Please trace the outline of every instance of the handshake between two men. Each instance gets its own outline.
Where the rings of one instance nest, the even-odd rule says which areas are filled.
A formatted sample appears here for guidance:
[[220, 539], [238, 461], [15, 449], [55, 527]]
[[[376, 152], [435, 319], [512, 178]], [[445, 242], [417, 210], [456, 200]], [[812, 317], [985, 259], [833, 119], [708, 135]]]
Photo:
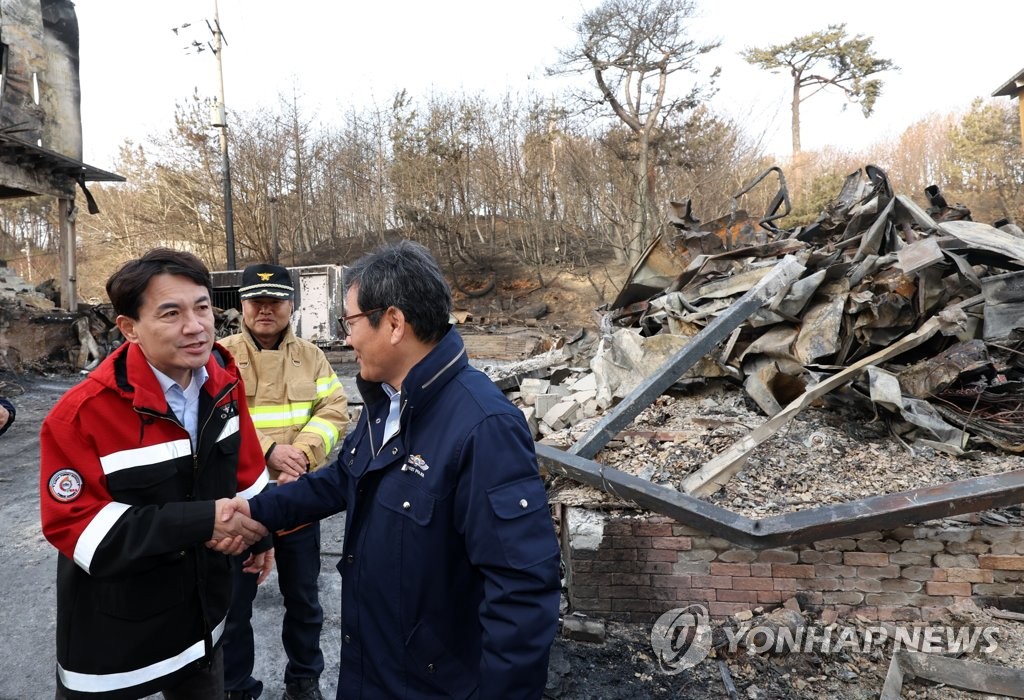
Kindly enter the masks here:
[[[239, 555], [268, 535], [269, 531], [260, 523], [252, 519], [248, 502], [243, 498], [238, 497], [218, 499], [215, 503], [215, 515], [212, 538], [205, 545], [211, 549], [229, 555]], [[243, 571], [259, 574], [257, 584], [262, 583], [273, 568], [274, 550], [271, 548], [265, 551], [251, 554], [243, 564]]]

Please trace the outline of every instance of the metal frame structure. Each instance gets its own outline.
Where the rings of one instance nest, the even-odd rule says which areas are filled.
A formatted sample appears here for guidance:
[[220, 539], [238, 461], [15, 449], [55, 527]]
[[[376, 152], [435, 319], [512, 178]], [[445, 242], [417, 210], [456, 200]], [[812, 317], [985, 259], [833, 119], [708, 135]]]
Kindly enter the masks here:
[[638, 477], [539, 442], [535, 447], [540, 464], [552, 474], [561, 475], [602, 490], [615, 496], [737, 544], [757, 549], [803, 544], [903, 526], [920, 521], [974, 512], [1021, 503], [1024, 499], [1024, 469], [931, 486], [759, 519], [751, 519], [687, 494], [654, 484]]
[[[925, 520], [981, 511], [1024, 502], [1024, 469], [941, 484], [755, 520], [740, 515], [689, 494], [670, 489], [591, 460], [601, 449], [684, 373], [776, 294], [798, 276], [804, 267], [794, 258], [786, 257], [768, 275], [698, 333], [686, 345], [629, 394], [567, 451], [537, 442], [536, 451], [540, 463], [552, 474], [562, 475], [737, 544], [756, 549], [802, 544], [902, 526]], [[980, 296], [960, 303], [965, 308], [981, 300]], [[740, 443], [753, 443], [749, 436]]]

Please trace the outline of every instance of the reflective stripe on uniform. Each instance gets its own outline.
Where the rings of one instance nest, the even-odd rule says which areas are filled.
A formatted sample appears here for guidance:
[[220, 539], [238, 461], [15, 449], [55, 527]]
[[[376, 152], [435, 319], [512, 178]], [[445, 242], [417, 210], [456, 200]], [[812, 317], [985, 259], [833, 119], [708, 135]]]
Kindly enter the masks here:
[[91, 520], [79, 537], [76, 543], [73, 556], [75, 563], [89, 573], [92, 559], [98, 546], [109, 531], [125, 512], [129, 509], [128, 505], [116, 502], [110, 502], [101, 509]]
[[240, 426], [240, 418], [236, 415], [225, 422], [221, 432], [215, 441], [219, 442], [239, 432]]
[[263, 491], [263, 490], [270, 481], [268, 470], [265, 468], [260, 476], [255, 483], [248, 488], [238, 492], [237, 495], [247, 500]]
[[[62, 685], [69, 690], [84, 692], [110, 692], [139, 685], [163, 677], [184, 667], [188, 664], [202, 659], [206, 650], [204, 640], [200, 639], [180, 653], [174, 656], [135, 670], [108, 674], [86, 674], [66, 670], [58, 664], [57, 669]], [[212, 640], [214, 645], [219, 641], [223, 633], [226, 622], [226, 617], [212, 631]]]
[[325, 453], [330, 453], [339, 439], [339, 431], [335, 425], [330, 422], [314, 416], [309, 421], [303, 428], [301, 432], [309, 432], [319, 436], [323, 441], [325, 448]]
[[192, 454], [191, 440], [187, 437], [182, 439], [174, 440], [144, 447], [119, 451], [100, 457], [100, 463], [105, 475], [109, 475], [121, 470], [142, 466], [149, 466]]
[[324, 377], [316, 379], [317, 395], [317, 399], [323, 399], [331, 395], [335, 392], [342, 389], [342, 385], [335, 374], [333, 373], [328, 377]]
[[296, 402], [283, 405], [267, 405], [250, 407], [250, 411], [255, 427], [259, 430], [283, 427], [302, 426], [306, 424], [312, 413], [313, 402]]

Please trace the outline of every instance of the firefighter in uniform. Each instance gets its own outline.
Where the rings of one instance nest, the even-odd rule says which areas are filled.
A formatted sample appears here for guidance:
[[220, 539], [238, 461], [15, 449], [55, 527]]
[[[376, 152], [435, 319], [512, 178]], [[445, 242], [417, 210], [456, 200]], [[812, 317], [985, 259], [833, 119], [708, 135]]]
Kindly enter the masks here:
[[[293, 309], [293, 285], [286, 267], [259, 263], [243, 270], [241, 290], [243, 331], [221, 341], [235, 359], [244, 382], [247, 403], [263, 448], [271, 478], [279, 483], [292, 481], [323, 465], [349, 423], [345, 392], [321, 348], [296, 336], [289, 325]], [[319, 679], [325, 665], [319, 643], [323, 616], [318, 597], [317, 581], [320, 568], [320, 524], [316, 521], [295, 529], [274, 533], [279, 585], [285, 603], [282, 640], [288, 661], [284, 674], [286, 700], [320, 700]], [[252, 601], [256, 593], [256, 576], [236, 568], [236, 586], [225, 634], [225, 688], [229, 699], [257, 698], [262, 691], [262, 683], [253, 678], [254, 654], [253, 630], [251, 624]]]

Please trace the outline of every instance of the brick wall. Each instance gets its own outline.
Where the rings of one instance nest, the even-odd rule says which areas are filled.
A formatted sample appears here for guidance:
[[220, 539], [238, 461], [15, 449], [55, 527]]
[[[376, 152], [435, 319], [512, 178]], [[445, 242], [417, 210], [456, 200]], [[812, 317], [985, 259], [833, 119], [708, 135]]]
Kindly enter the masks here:
[[942, 524], [907, 527], [777, 549], [757, 550], [745, 548], [663, 517], [604, 516], [572, 508], [567, 513], [570, 536], [570, 601], [575, 611], [613, 619], [650, 622], [669, 609], [696, 603], [705, 605], [712, 616], [723, 617], [739, 611], [778, 604], [795, 595], [805, 607], [831, 608], [842, 614], [857, 613], [876, 620], [920, 620], [934, 617], [944, 608], [966, 597], [999, 597], [1024, 595], [1024, 528]]

